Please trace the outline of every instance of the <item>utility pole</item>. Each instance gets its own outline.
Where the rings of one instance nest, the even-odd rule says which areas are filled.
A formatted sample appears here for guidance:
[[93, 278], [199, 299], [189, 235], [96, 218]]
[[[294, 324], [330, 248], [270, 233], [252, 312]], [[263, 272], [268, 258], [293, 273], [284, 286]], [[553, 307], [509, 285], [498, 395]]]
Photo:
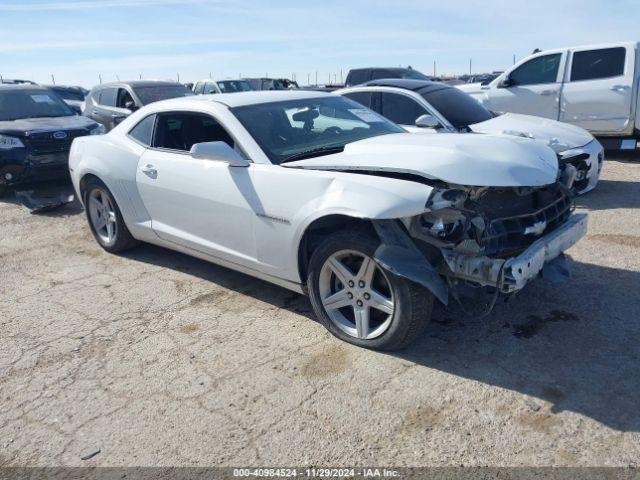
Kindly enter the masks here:
[[513, 63], [515, 66], [516, 60], [516, 56], [514, 53], [513, 58]]
[[307, 86], [311, 85], [310, 84], [310, 73], [308, 73], [307, 76]]
[[472, 73], [472, 60], [470, 57], [469, 62], [469, 75], [473, 74]]
[[177, 73], [177, 82], [180, 83], [180, 75], [181, 74]]
[[142, 76], [143, 75], [139, 74], [139, 79], [142, 80]]
[[340, 84], [343, 84], [343, 71], [344, 70], [340, 69]]
[[436, 75], [436, 62], [434, 59], [433, 66], [433, 76], [435, 79]]
[[55, 79], [54, 74], [51, 74], [52, 84], [55, 85]]
[[101, 74], [97, 75], [99, 76], [99, 84], [102, 84], [102, 78]]
[[315, 84], [317, 87], [318, 83], [318, 71], [316, 71], [315, 74]]
[[120, 81], [119, 76], [120, 75], [115, 74], [117, 75], [115, 75], [118, 82]]

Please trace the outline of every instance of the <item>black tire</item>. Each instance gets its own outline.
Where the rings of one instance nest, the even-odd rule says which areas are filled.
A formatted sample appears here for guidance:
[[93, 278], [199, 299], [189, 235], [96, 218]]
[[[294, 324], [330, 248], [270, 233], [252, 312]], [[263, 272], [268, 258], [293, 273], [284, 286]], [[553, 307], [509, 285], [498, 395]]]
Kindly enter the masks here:
[[[110, 253], [118, 253], [129, 249], [135, 246], [139, 243], [131, 234], [124, 222], [122, 214], [113, 195], [103, 182], [93, 177], [86, 183], [85, 188], [82, 192], [86, 215], [89, 226], [94, 237], [98, 244], [106, 251]], [[89, 203], [91, 194], [97, 189], [107, 196], [114, 208], [116, 228], [115, 233], [115, 239], [110, 243], [105, 242], [98, 233], [92, 222], [90, 215]]]
[[434, 302], [434, 295], [423, 287], [404, 278], [383, 270], [385, 276], [388, 281], [395, 300], [395, 306], [391, 321], [386, 331], [376, 338], [364, 339], [349, 335], [335, 325], [327, 313], [322, 303], [320, 292], [320, 276], [323, 265], [333, 254], [342, 250], [353, 250], [373, 258], [374, 253], [379, 244], [379, 240], [371, 234], [353, 230], [345, 230], [333, 234], [325, 239], [312, 254], [309, 265], [307, 282], [310, 299], [316, 315], [332, 334], [342, 340], [369, 349], [390, 351], [401, 350], [415, 341], [431, 318]]

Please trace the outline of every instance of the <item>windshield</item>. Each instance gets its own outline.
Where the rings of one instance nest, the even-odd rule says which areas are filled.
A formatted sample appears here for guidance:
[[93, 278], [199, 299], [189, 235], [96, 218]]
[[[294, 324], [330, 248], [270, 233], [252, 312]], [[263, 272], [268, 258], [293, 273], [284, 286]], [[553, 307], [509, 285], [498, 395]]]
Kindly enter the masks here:
[[67, 100], [84, 101], [85, 97], [80, 90], [72, 89], [60, 88], [50, 87], [50, 89], [59, 95], [62, 99]]
[[217, 84], [222, 93], [232, 93], [246, 91], [250, 91], [254, 90], [252, 86], [246, 81], [242, 80], [226, 80], [224, 81], [218, 81]]
[[299, 88], [297, 82], [286, 79], [274, 79], [269, 82], [268, 89], [271, 90], [280, 90], [295, 89]]
[[456, 128], [466, 128], [470, 125], [491, 119], [493, 116], [490, 111], [469, 95], [457, 88], [443, 86], [443, 88], [422, 93], [422, 97], [450, 123]]
[[74, 116], [75, 112], [68, 107], [60, 97], [53, 92], [42, 89], [12, 89], [8, 90], [0, 90], [0, 121], [7, 121], [30, 118], [55, 117]]
[[401, 128], [374, 112], [353, 101], [343, 97], [329, 96], [325, 98], [317, 98], [268, 103], [232, 108], [233, 113], [256, 141], [274, 164], [336, 152], [349, 143], [364, 139], [381, 135], [405, 132]]
[[182, 85], [155, 85], [151, 86], [137, 87], [132, 88], [142, 103], [144, 105], [163, 100], [194, 95], [194, 93], [186, 87]]

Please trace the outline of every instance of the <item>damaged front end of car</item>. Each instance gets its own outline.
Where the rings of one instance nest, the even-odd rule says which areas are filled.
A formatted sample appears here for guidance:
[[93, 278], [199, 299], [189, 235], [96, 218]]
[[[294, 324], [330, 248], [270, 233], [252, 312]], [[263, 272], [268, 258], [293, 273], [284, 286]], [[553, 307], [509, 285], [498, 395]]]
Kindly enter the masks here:
[[512, 294], [519, 291], [532, 279], [539, 275], [556, 284], [568, 280], [569, 271], [563, 252], [574, 244], [587, 232], [587, 214], [573, 214], [572, 194], [566, 185], [558, 182], [550, 185], [535, 187], [470, 187], [451, 185], [435, 188], [427, 203], [425, 213], [401, 221], [385, 220], [373, 222], [382, 243], [375, 255], [376, 260], [388, 270], [425, 286], [445, 305], [449, 300], [449, 293], [458, 298], [452, 290], [463, 284], [494, 289], [497, 294]]

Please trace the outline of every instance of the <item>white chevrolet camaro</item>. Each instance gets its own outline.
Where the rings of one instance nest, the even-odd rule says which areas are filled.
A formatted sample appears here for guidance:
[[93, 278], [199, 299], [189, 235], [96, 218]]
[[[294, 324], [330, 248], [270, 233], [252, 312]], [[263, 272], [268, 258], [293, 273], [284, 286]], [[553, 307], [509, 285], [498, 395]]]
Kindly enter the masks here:
[[107, 135], [74, 139], [70, 156], [70, 169], [74, 185], [85, 207], [89, 225], [98, 243], [109, 252], [119, 252], [144, 241], [186, 253], [309, 295], [316, 314], [333, 334], [344, 340], [368, 348], [395, 350], [410, 344], [429, 320], [434, 302], [462, 301], [461, 288], [481, 286], [497, 295], [514, 293], [539, 274], [554, 282], [567, 278], [563, 252], [586, 233], [587, 215], [572, 213], [570, 191], [559, 179], [557, 157], [551, 149], [529, 139], [487, 135], [414, 135], [348, 98], [316, 92], [288, 91], [223, 94], [176, 99], [155, 103], [135, 112]]

